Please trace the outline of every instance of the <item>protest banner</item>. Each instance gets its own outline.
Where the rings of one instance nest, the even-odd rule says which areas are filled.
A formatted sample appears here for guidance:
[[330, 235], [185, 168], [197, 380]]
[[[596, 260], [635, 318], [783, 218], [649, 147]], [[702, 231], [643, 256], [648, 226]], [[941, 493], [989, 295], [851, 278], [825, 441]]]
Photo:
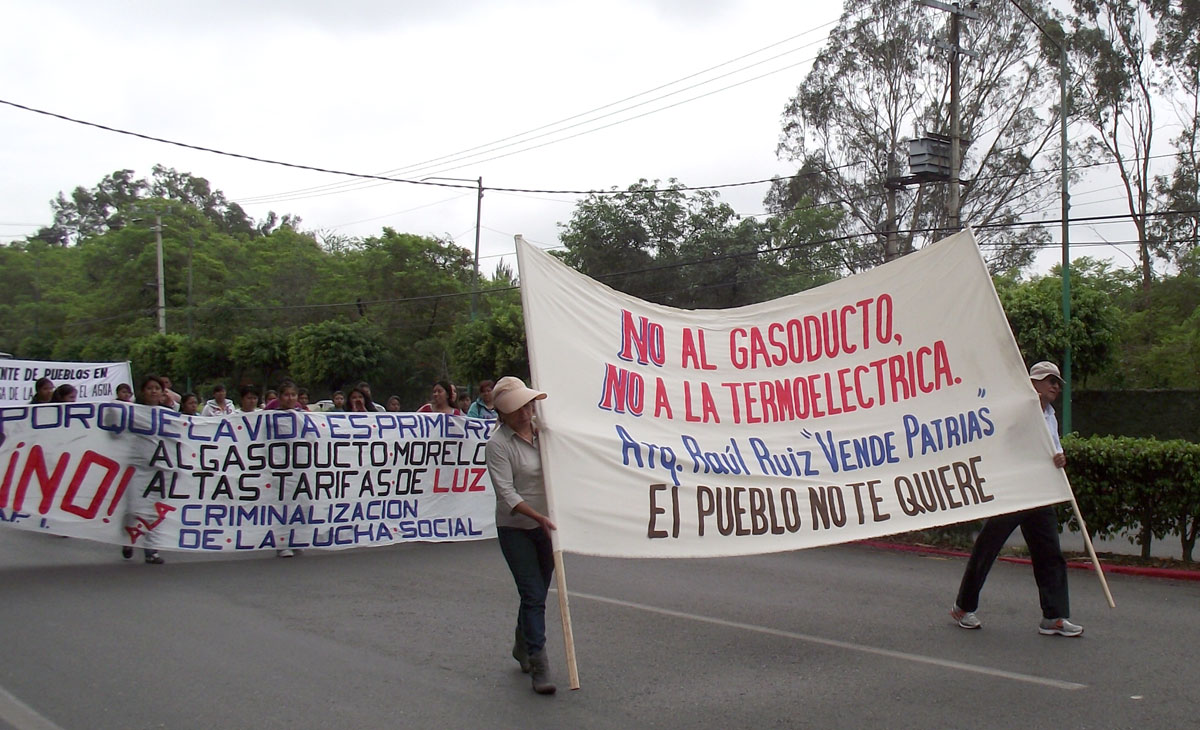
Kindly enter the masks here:
[[39, 378], [48, 377], [57, 386], [65, 384], [73, 385], [77, 389], [76, 402], [115, 400], [117, 384], [132, 384], [129, 362], [87, 363], [6, 359], [0, 361], [0, 406], [29, 403], [35, 394], [35, 383]]
[[832, 544], [960, 522], [1071, 500], [1066, 475], [1052, 464], [1053, 449], [1036, 396], [973, 236], [967, 230], [872, 271], [780, 299], [730, 310], [679, 310], [639, 300], [601, 285], [519, 239], [518, 263], [534, 386], [550, 395], [538, 403], [543, 461], [560, 550], [614, 557], [700, 557], [754, 554]]
[[222, 417], [190, 417], [165, 408], [110, 402], [0, 407], [0, 521], [10, 527], [154, 549], [219, 552], [271, 549], [336, 549], [414, 541], [455, 541], [495, 537], [495, 500], [484, 463], [485, 442], [495, 422], [436, 414], [396, 413], [309, 413], [298, 411], [266, 411]]

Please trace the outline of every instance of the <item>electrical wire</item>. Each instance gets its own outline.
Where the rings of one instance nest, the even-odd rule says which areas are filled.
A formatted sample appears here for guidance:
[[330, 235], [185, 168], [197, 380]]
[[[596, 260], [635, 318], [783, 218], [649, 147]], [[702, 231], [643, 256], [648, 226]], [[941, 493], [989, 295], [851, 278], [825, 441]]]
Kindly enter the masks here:
[[[656, 92], [700, 76], [835, 24], [835, 20], [761, 48], [672, 81], [577, 114], [512, 135], [479, 145], [389, 170], [382, 173], [388, 175], [409, 170], [427, 169], [436, 163], [444, 164], [452, 159], [489, 154], [504, 143], [534, 134]], [[277, 193], [248, 197], [243, 200], [255, 202], [260, 201], [269, 202], [280, 196], [289, 196], [294, 194], [327, 191], [354, 182], [333, 183]], [[813, 45], [816, 41], [787, 52], [792, 52]], [[663, 95], [639, 104], [649, 103], [667, 96]], [[744, 70], [767, 61], [762, 61], [738, 70]], [[720, 76], [703, 83], [710, 83], [724, 76]], [[545, 133], [552, 134], [562, 129]]]

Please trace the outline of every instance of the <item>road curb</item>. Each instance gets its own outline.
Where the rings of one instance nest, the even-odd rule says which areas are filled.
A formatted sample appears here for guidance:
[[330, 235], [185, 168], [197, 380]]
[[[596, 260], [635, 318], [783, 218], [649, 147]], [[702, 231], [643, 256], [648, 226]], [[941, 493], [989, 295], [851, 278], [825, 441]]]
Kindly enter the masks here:
[[[1200, 581], [1200, 570], [1187, 570], [1111, 564], [1101, 563], [1105, 573], [1122, 574], [1154, 578], [1193, 581]], [[851, 543], [872, 548], [932, 555], [968, 558], [970, 553], [964, 551], [927, 546], [888, 542], [877, 540], [864, 540]], [[1068, 560], [1067, 564], [1069, 568], [1092, 571], [1093, 567], [1091, 560]], [[1001, 561], [1027, 565], [1031, 564], [1031, 559], [1005, 556], [997, 559]]]

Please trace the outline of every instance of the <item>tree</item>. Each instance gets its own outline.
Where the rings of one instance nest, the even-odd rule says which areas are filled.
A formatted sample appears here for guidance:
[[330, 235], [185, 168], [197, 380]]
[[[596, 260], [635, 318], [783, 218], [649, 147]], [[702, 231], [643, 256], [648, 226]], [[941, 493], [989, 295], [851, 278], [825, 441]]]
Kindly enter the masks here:
[[[947, 73], [925, 61], [924, 39], [939, 35], [934, 10], [918, 10], [908, 4], [879, 4], [848, 0], [844, 14], [785, 111], [779, 156], [798, 162], [799, 175], [777, 185], [765, 202], [776, 213], [822, 205], [845, 209], [835, 246], [850, 273], [873, 267], [894, 253], [904, 253], [948, 234], [945, 183], [923, 184], [888, 201], [888, 179], [901, 177], [908, 132], [915, 127], [924, 132], [949, 134]], [[1039, 228], [1004, 228], [1028, 213], [1042, 210], [1054, 194], [1050, 175], [1037, 173], [1033, 166], [1053, 136], [1054, 124], [1039, 113], [1054, 85], [1046, 67], [1033, 61], [1038, 44], [1024, 17], [1006, 0], [985, 0], [976, 6], [984, 20], [968, 22], [966, 37], [979, 56], [962, 63], [961, 120], [965, 151], [961, 177], [971, 183], [962, 190], [962, 220], [978, 228], [993, 270], [1004, 270], [1029, 263], [1035, 246], [1047, 240], [1049, 233]]]
[[1069, 331], [1064, 327], [1062, 313], [1062, 283], [1059, 275], [1036, 277], [1026, 282], [997, 282], [997, 292], [1022, 355], [1027, 364], [1043, 360], [1058, 361], [1069, 342], [1072, 354], [1072, 373], [1084, 382], [1105, 371], [1113, 359], [1121, 322], [1121, 313], [1101, 286], [1092, 285], [1085, 276], [1073, 274], [1071, 290], [1071, 319]]
[[285, 215], [281, 220], [271, 211], [262, 226], [257, 226], [238, 204], [228, 201], [223, 192], [213, 189], [206, 179], [155, 164], [150, 180], [134, 177], [134, 171], [129, 169], [118, 170], [105, 177], [93, 188], [75, 187], [69, 199], [61, 192], [51, 204], [55, 219], [52, 224], [39, 230], [33, 238], [61, 246], [78, 243], [88, 238], [124, 228], [137, 216], [132, 210], [152, 198], [159, 198], [196, 209], [221, 232], [230, 235], [248, 237], [268, 234], [279, 225], [297, 227], [300, 219]]
[[123, 169], [114, 172], [104, 178], [92, 189], [86, 189], [81, 186], [75, 188], [69, 201], [61, 192], [51, 204], [55, 220], [50, 226], [40, 229], [35, 238], [50, 243], [63, 246], [75, 243], [85, 238], [123, 227], [127, 221], [121, 213], [142, 197], [147, 187], [146, 180], [133, 178], [133, 170]]
[[184, 346], [186, 340], [182, 335], [170, 334], [152, 334], [137, 339], [130, 343], [130, 358], [137, 372], [135, 379], [151, 373], [176, 378], [173, 368], [180, 349]]
[[172, 362], [171, 372], [176, 373], [195, 383], [220, 380], [230, 372], [232, 367], [228, 345], [224, 342], [211, 338], [186, 339], [176, 352]]
[[566, 249], [562, 257], [566, 263], [608, 285], [643, 299], [682, 308], [727, 308], [760, 301], [813, 286], [836, 277], [836, 271], [815, 264], [808, 241], [824, 237], [833, 226], [836, 214], [828, 211], [761, 222], [742, 218], [712, 190], [688, 191], [674, 178], [663, 189], [642, 179], [624, 191], [592, 195], [579, 202], [559, 237]]
[[271, 382], [272, 376], [278, 371], [287, 369], [290, 363], [287, 332], [278, 328], [261, 330], [235, 337], [230, 348], [230, 356], [243, 375], [246, 370], [256, 371], [263, 376], [263, 382]]
[[1143, 288], [1149, 289], [1153, 276], [1153, 256], [1170, 256], [1160, 241], [1152, 241], [1148, 227], [1148, 214], [1153, 208], [1155, 193], [1151, 162], [1158, 123], [1155, 118], [1156, 95], [1167, 87], [1167, 78], [1151, 58], [1152, 24], [1143, 0], [1074, 0], [1075, 15], [1069, 20], [1073, 29], [1067, 45], [1079, 81], [1075, 86], [1075, 104], [1093, 133], [1085, 145], [1090, 159], [1114, 162], [1125, 193], [1126, 205], [1137, 232]]
[[485, 379], [496, 379], [510, 374], [527, 381], [531, 373], [526, 344], [523, 313], [519, 302], [507, 301], [492, 307], [486, 316], [478, 318], [456, 328], [452, 348], [453, 361], [456, 371], [473, 383]]
[[1126, 311], [1126, 321], [1122, 330], [1117, 358], [1110, 381], [1116, 387], [1194, 389], [1200, 373], [1200, 257], [1200, 249], [1180, 256], [1178, 273], [1154, 281], [1149, 289], [1138, 289], [1136, 296], [1116, 300]]
[[1166, 251], [1173, 252], [1175, 260], [1200, 244], [1200, 122], [1200, 4], [1186, 0], [1150, 0], [1150, 12], [1157, 22], [1158, 35], [1151, 47], [1151, 53], [1156, 62], [1170, 76], [1173, 92], [1165, 99], [1181, 124], [1181, 133], [1172, 140], [1176, 150], [1175, 166], [1170, 175], [1156, 175], [1155, 192], [1160, 201], [1159, 211], [1167, 214], [1152, 222], [1149, 236]]
[[290, 339], [288, 348], [291, 374], [301, 381], [321, 384], [333, 390], [348, 382], [374, 376], [383, 353], [382, 338], [379, 332], [362, 319], [353, 324], [332, 320], [301, 326]]

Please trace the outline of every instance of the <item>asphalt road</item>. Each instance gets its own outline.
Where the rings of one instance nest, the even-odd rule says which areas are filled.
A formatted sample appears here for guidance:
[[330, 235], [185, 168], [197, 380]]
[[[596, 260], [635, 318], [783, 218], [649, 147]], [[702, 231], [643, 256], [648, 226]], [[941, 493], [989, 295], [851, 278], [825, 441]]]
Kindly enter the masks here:
[[1111, 575], [1117, 610], [1108, 609], [1093, 575], [1071, 571], [1073, 618], [1087, 628], [1082, 639], [1039, 636], [1036, 590], [1029, 567], [997, 563], [983, 592], [982, 631], [959, 630], [947, 616], [964, 562], [849, 546], [737, 559], [629, 561], [566, 555], [566, 570], [582, 690], [568, 691], [559, 613], [549, 609], [551, 659], [559, 695], [538, 697], [509, 656], [516, 592], [494, 541], [396, 546], [277, 559], [270, 555], [218, 559], [168, 553], [164, 567], [121, 561], [114, 546], [0, 529], [0, 727], [28, 730], [131, 728], [920, 728], [1176, 728], [1197, 726], [1200, 584]]

